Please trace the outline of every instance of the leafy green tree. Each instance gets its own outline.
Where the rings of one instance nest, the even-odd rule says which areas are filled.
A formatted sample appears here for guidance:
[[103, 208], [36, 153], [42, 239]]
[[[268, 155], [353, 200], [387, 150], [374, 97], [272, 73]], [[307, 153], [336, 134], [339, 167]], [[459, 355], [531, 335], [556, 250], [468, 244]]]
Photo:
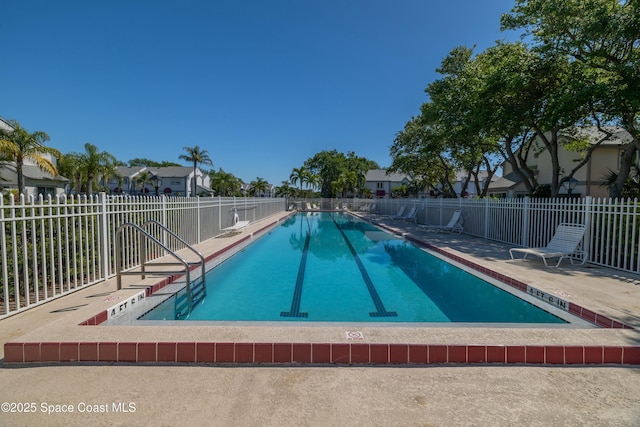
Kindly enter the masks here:
[[195, 197], [197, 188], [197, 168], [198, 164], [204, 164], [213, 166], [213, 162], [209, 156], [207, 150], [203, 150], [197, 145], [194, 147], [186, 147], [182, 148], [188, 153], [179, 156], [179, 159], [184, 160], [193, 164], [193, 177], [192, 196]]
[[61, 157], [60, 151], [46, 146], [43, 144], [51, 138], [43, 131], [35, 131], [31, 133], [26, 130], [15, 119], [8, 122], [13, 129], [11, 130], [0, 129], [0, 155], [5, 162], [13, 162], [16, 168], [18, 189], [19, 193], [23, 194], [25, 189], [23, 169], [25, 160], [29, 160], [42, 170], [54, 176], [58, 174], [57, 168], [51, 160], [44, 156], [44, 154], [49, 154], [57, 158]]
[[179, 163], [166, 161], [157, 162], [146, 158], [135, 158], [128, 161], [127, 164], [130, 167], [143, 166], [155, 168], [164, 167], [181, 166]]
[[612, 197], [620, 197], [625, 183], [628, 178], [640, 146], [640, 51], [640, 3], [636, 0], [517, 0], [511, 12], [502, 16], [502, 29], [524, 29], [542, 55], [567, 55], [583, 67], [582, 88], [591, 95], [592, 121], [602, 130], [603, 124], [616, 124], [627, 130], [634, 140], [623, 147], [620, 170], [610, 188]]
[[218, 172], [210, 171], [209, 173], [211, 180], [211, 188], [218, 193], [216, 194], [224, 197], [235, 195], [240, 189], [242, 184], [241, 180], [236, 177], [233, 174], [225, 172], [221, 167]]
[[337, 181], [343, 172], [351, 171], [355, 172], [357, 179], [356, 185], [356, 190], [363, 188], [366, 174], [369, 169], [379, 169], [379, 166], [374, 162], [365, 158], [357, 157], [354, 152], [350, 152], [346, 155], [334, 149], [330, 151], [323, 151], [306, 160], [304, 166], [310, 170], [312, 174], [318, 176], [319, 185], [322, 197], [332, 197], [336, 195], [333, 183]]

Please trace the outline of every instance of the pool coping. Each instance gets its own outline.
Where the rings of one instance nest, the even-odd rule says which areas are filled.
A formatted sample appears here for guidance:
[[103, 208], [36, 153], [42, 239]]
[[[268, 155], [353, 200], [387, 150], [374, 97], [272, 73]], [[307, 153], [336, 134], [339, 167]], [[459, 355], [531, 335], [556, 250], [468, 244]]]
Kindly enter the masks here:
[[[285, 364], [300, 365], [391, 365], [492, 364], [577, 365], [599, 366], [608, 365], [640, 365], [640, 345], [511, 345], [400, 343], [365, 343], [355, 335], [350, 342], [290, 342], [168, 341], [69, 341], [37, 342], [21, 341], [7, 342], [4, 346], [4, 363], [11, 364], [87, 362], [156, 363], [179, 363], [277, 365]], [[387, 231], [510, 286], [518, 291], [533, 294], [539, 292], [538, 298], [550, 295], [525, 283], [429, 243], [410, 233], [355, 215]], [[630, 326], [569, 301], [568, 312], [601, 328], [618, 329], [634, 329]], [[256, 236], [262, 235], [288, 217], [291, 213], [265, 225], [207, 256], [207, 262], [217, 259]], [[171, 276], [146, 287], [143, 292], [146, 297], [156, 293], [179, 278]], [[83, 327], [102, 325], [109, 317], [106, 309], [80, 323]]]

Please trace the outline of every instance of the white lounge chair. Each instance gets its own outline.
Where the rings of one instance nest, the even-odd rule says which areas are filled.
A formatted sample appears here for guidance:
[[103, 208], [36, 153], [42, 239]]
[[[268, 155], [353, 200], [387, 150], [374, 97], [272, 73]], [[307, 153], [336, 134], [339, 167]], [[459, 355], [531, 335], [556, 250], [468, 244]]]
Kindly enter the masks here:
[[399, 220], [408, 221], [416, 221], [417, 211], [419, 210], [415, 206], [410, 209], [408, 213], [400, 217], [394, 218]]
[[394, 219], [399, 219], [403, 218], [406, 207], [404, 205], [400, 207], [396, 215], [390, 215], [389, 218]]
[[439, 233], [437, 232], [443, 231], [452, 233], [453, 232], [460, 234], [463, 230], [463, 223], [464, 221], [460, 210], [455, 210], [448, 224], [444, 225], [419, 225], [427, 231], [434, 232]]
[[545, 247], [531, 248], [514, 248], [510, 249], [510, 256], [514, 260], [514, 252], [524, 253], [522, 260], [526, 259], [527, 255], [534, 255], [542, 258], [546, 267], [548, 267], [547, 258], [551, 258], [560, 257], [555, 267], [558, 267], [564, 258], [569, 258], [574, 265], [573, 255], [581, 252], [583, 257], [581, 265], [586, 262], [586, 255], [581, 249], [581, 243], [585, 233], [586, 229], [585, 225], [564, 223], [559, 225], [553, 237]]
[[238, 214], [236, 213], [233, 218], [233, 225], [230, 226], [222, 229], [223, 232], [228, 233], [238, 231], [242, 231], [242, 229], [249, 225], [250, 221], [240, 221], [239, 218]]
[[250, 221], [240, 221], [238, 222], [232, 226], [228, 227], [222, 229], [222, 231], [230, 232], [235, 231], [240, 231], [244, 228], [249, 225]]

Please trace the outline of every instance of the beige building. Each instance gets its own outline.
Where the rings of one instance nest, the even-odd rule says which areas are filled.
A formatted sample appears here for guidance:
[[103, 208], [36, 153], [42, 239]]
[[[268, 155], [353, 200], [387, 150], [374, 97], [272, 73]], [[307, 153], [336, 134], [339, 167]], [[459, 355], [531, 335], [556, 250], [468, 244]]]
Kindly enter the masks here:
[[[571, 193], [575, 196], [590, 196], [598, 198], [609, 197], [609, 189], [602, 185], [605, 175], [611, 171], [616, 172], [620, 170], [622, 152], [624, 147], [633, 141], [631, 135], [623, 129], [614, 128], [612, 137], [602, 142], [599, 146], [595, 148], [588, 162], [574, 173]], [[500, 197], [522, 197], [528, 194], [527, 189], [509, 163], [505, 162], [503, 166], [503, 177], [493, 182], [490, 186], [489, 196]], [[532, 149], [527, 164], [536, 171], [538, 184], [552, 184], [552, 170], [551, 157], [541, 141], [535, 140], [536, 147]], [[582, 158], [580, 153], [568, 150], [560, 145], [558, 155], [560, 166], [559, 181], [568, 176], [570, 172]], [[593, 145], [607, 136], [595, 128], [581, 130]], [[569, 189], [561, 187], [559, 191], [560, 196], [568, 194]]]

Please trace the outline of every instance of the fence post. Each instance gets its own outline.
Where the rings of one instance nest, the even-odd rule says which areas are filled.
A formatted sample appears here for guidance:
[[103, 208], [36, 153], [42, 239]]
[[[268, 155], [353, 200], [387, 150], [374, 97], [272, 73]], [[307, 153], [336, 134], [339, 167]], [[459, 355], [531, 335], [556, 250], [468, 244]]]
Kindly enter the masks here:
[[98, 197], [99, 207], [98, 217], [99, 223], [99, 228], [101, 247], [101, 254], [102, 264], [100, 267], [102, 271], [98, 275], [106, 280], [110, 273], [109, 268], [111, 261], [111, 253], [109, 249], [110, 245], [109, 238], [109, 230], [107, 204], [106, 192], [100, 192]]
[[528, 238], [529, 234], [530, 222], [530, 197], [526, 196], [522, 205], [522, 219], [521, 242], [521, 246], [525, 247], [529, 246]]
[[584, 200], [584, 210], [585, 214], [584, 219], [585, 230], [583, 252], [584, 259], [588, 261], [589, 259], [589, 255], [591, 252], [591, 220], [592, 200], [592, 196], [586, 196]]
[[222, 200], [220, 194], [218, 197], [218, 222], [219, 224], [218, 231], [219, 233], [222, 228]]
[[197, 214], [196, 221], [197, 226], [196, 235], [196, 242], [199, 243], [201, 242], [201, 231], [202, 227], [201, 220], [201, 211], [200, 213], [201, 208], [200, 197], [196, 196], [197, 201], [196, 206], [196, 216]]
[[487, 239], [489, 238], [489, 222], [490, 224], [489, 217], [490, 213], [489, 204], [489, 198], [485, 196], [484, 201], [485, 206], [484, 225], [484, 238]]

